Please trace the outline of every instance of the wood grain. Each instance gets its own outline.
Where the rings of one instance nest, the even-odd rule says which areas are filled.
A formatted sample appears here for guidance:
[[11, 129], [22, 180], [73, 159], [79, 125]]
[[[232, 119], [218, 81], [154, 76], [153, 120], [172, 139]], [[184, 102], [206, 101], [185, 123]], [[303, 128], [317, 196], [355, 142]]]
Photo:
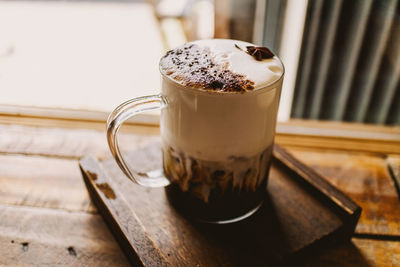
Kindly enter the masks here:
[[[72, 119], [68, 118], [52, 117], [40, 116], [32, 115], [34, 116], [12, 115], [11, 116], [8, 114], [4, 115], [0, 113], [0, 124], [5, 125], [16, 125], [33, 127], [56, 128], [83, 129], [97, 130], [102, 131], [105, 129], [106, 121], [106, 116], [101, 120], [96, 120], [81, 118], [76, 118]], [[143, 123], [132, 123], [129, 119], [119, 131], [126, 132], [145, 132], [150, 133], [154, 131], [154, 133], [159, 132], [157, 129], [159, 128], [158, 119], [157, 117], [157, 123], [153, 124], [149, 122]], [[51, 110], [46, 113], [54, 112]], [[0, 108], [1, 110], [1, 103]]]
[[348, 214], [351, 215], [358, 213], [359, 217], [360, 210], [359, 206], [326, 180], [327, 179], [321, 179], [321, 176], [311, 168], [303, 163], [278, 145], [275, 145], [273, 153], [274, 157], [283, 163], [289, 169], [294, 172], [306, 182], [315, 188], [322, 193], [324, 197], [328, 198], [338, 209], [341, 209]]
[[[144, 227], [134, 211], [127, 203], [121, 195], [116, 191], [113, 183], [106, 176], [106, 175], [95, 158], [85, 158], [80, 161], [81, 167], [85, 182], [94, 202], [104, 211], [103, 216], [108, 225], [113, 232], [131, 263], [136, 266], [164, 266], [169, 265], [166, 256], [155, 246], [154, 242], [146, 233]], [[104, 203], [110, 206], [110, 209], [105, 210]], [[102, 193], [97, 194], [96, 190], [98, 190]], [[131, 242], [126, 239], [123, 237], [127, 237]]]
[[[8, 123], [38, 126], [47, 123], [47, 126], [52, 125], [58, 127], [66, 127], [66, 126], [78, 128], [92, 128], [95, 124], [100, 124], [104, 127], [105, 123], [110, 112], [73, 109], [54, 108], [46, 107], [34, 107], [11, 105], [6, 105], [0, 104], [0, 123]], [[159, 125], [159, 115], [155, 114], [145, 114], [140, 114], [128, 120], [126, 124], [133, 125], [143, 124], [150, 125]]]
[[[111, 155], [108, 148], [105, 131], [92, 130], [86, 129], [52, 128], [35, 127], [14, 125], [0, 125], [0, 153], [14, 154], [37, 155], [51, 157], [57, 157], [74, 159], [78, 159], [83, 156], [88, 155], [94, 155], [100, 157], [106, 157]], [[134, 129], [136, 134], [127, 134], [121, 133], [119, 136], [119, 142], [124, 149], [133, 149], [142, 146], [160, 138], [154, 132], [158, 133], [158, 127], [151, 130], [141, 130]]]
[[[70, 157], [85, 156], [81, 153], [91, 151], [98, 156], [108, 154], [104, 138], [105, 121], [96, 121], [72, 119], [54, 119], [39, 117], [0, 115], [0, 152], [37, 154]], [[386, 154], [400, 154], [400, 127], [368, 126], [348, 123], [326, 122], [317, 122], [302, 120], [292, 120], [287, 123], [278, 123], [277, 128], [276, 143], [286, 147], [327, 150], [339, 150], [351, 152], [356, 151], [367, 153]], [[128, 133], [138, 137], [145, 135], [159, 135], [159, 128], [154, 126], [128, 123], [121, 128], [121, 141], [126, 149], [130, 150], [135, 149], [128, 140], [135, 137], [124, 137]], [[88, 139], [87, 144], [79, 144], [79, 151], [64, 150], [67, 141], [73, 148], [84, 139]], [[63, 149], [59, 155], [53, 151], [57, 143]], [[35, 147], [29, 146], [25, 143], [29, 140], [34, 140]], [[19, 141], [24, 140], [21, 145], [15, 145], [14, 134]], [[44, 140], [40, 137], [44, 135], [48, 136]], [[96, 140], [100, 141], [95, 146]], [[49, 143], [55, 143], [52, 147]]]
[[[109, 154], [105, 140], [104, 121], [45, 118], [22, 116], [15, 116], [0, 115], [0, 190], [0, 265], [15, 266], [71, 265], [76, 266], [126, 266], [128, 263], [99, 215], [95, 214], [81, 179], [76, 159], [88, 154], [106, 158]], [[335, 131], [344, 127], [347, 134], [365, 131], [379, 136], [399, 134], [399, 127], [370, 127], [351, 124], [291, 121], [284, 130], [278, 131], [277, 140], [288, 147], [303, 161], [312, 166], [359, 203], [364, 210], [357, 228], [358, 233], [373, 234], [375, 239], [399, 236], [398, 195], [388, 175], [387, 166], [383, 163], [386, 158], [384, 154], [393, 151], [392, 158], [397, 158], [399, 153], [398, 143], [360, 142], [356, 139], [335, 137]], [[362, 239], [353, 238], [352, 243], [329, 249], [324, 249], [305, 260], [306, 266], [399, 266], [400, 247], [398, 241]], [[165, 256], [175, 262], [188, 253], [194, 253], [187, 245], [187, 231], [182, 231], [181, 225], [175, 225], [168, 222], [168, 217], [162, 216], [154, 210], [149, 202], [157, 203], [161, 198], [131, 202], [145, 206], [140, 217], [147, 213], [149, 219], [146, 223], [146, 231], [155, 237], [154, 242], [165, 251]], [[127, 125], [122, 128], [120, 140], [126, 150], [131, 150], [157, 140], [159, 131], [158, 127], [150, 127], [139, 125]], [[209, 258], [219, 257], [219, 266], [229, 263], [228, 256], [215, 249], [218, 239], [213, 238], [209, 247], [204, 247], [198, 242], [195, 247], [210, 256], [197, 260], [202, 266], [211, 266]], [[170, 239], [163, 231], [173, 231], [175, 238], [179, 238], [179, 247], [167, 249]], [[333, 130], [331, 136], [319, 138], [319, 128]], [[165, 220], [166, 230], [157, 228], [157, 220]], [[237, 237], [233, 235], [227, 242], [234, 242]], [[199, 232], [198, 239], [205, 238], [203, 232]], [[307, 133], [301, 131], [302, 126], [308, 128]], [[175, 210], [166, 208], [170, 213], [177, 214]], [[193, 225], [187, 221], [184, 221], [184, 226]], [[133, 186], [126, 180], [126, 186]], [[364, 153], [354, 153], [354, 149]]]
[[1, 245], [0, 254], [0, 265], [5, 266], [98, 266], [128, 266], [126, 259], [104, 223], [102, 219], [99, 215], [50, 209], [0, 205], [0, 241]]
[[359, 154], [354, 153], [309, 151], [301, 149], [291, 149], [290, 151], [304, 162], [323, 175], [329, 181], [347, 194], [364, 209], [356, 229], [356, 233], [369, 234], [394, 235], [400, 237], [400, 201], [395, 186], [391, 177], [384, 157], [379, 157], [371, 155]]
[[12, 155], [0, 155], [0, 203], [5, 204], [25, 206], [43, 207], [73, 211], [83, 211], [93, 213], [97, 212], [90, 199], [84, 185], [77, 161], [68, 159], [50, 158], [34, 156]]
[[349, 152], [355, 152], [374, 153], [382, 155], [391, 153], [396, 154], [400, 154], [400, 126], [393, 126], [383, 127], [379, 125], [371, 125], [367, 124], [329, 121], [324, 121], [302, 120], [292, 119], [288, 122], [282, 122], [277, 124], [277, 129], [276, 142], [286, 147], [327, 150], [339, 150]]
[[285, 147], [290, 148], [318, 149], [321, 151], [328, 150], [345, 151], [350, 153], [355, 152], [370, 153], [374, 153], [380, 155], [400, 153], [400, 142], [396, 141], [372, 141], [367, 139], [365, 140], [354, 139], [338, 138], [334, 136], [330, 137], [323, 137], [309, 136], [298, 134], [293, 135], [291, 134], [276, 134], [275, 142]]
[[339, 245], [327, 250], [321, 250], [314, 254], [314, 256], [303, 260], [302, 264], [298, 264], [301, 266], [319, 267], [332, 266], [343, 267], [341, 266], [358, 267], [362, 266], [373, 267], [400, 266], [400, 242], [353, 238], [351, 242]]
[[[238, 266], [257, 266], [285, 261], [292, 255], [309, 251], [314, 246], [325, 246], [348, 239], [354, 230], [360, 211], [358, 206], [327, 184], [317, 183], [320, 187], [326, 188], [326, 192], [322, 192], [311, 182], [301, 179], [298, 174], [287, 168], [280, 162], [273, 162], [268, 189], [269, 194], [263, 209], [250, 219], [233, 225], [213, 226], [190, 222], [175, 210], [168, 201], [162, 189], [143, 188], [132, 183], [123, 175], [113, 159], [105, 160], [101, 162], [85, 157], [80, 163], [86, 183], [94, 201], [122, 247], [126, 251], [135, 251], [142, 261], [149, 260], [149, 254], [160, 251], [150, 259], [160, 259], [162, 263], [187, 266], [218, 266], [222, 264]], [[158, 167], [160, 162], [160, 144], [156, 144], [129, 154], [129, 162], [138, 167], [151, 168]], [[112, 190], [115, 197], [110, 198], [99, 185], [106, 185]], [[299, 164], [281, 149], [278, 153], [283, 158], [289, 159], [294, 165]], [[341, 205], [337, 205], [332, 199], [325, 195], [332, 191], [335, 199], [342, 200]], [[135, 264], [138, 259], [127, 253]], [[311, 179], [315, 182], [318, 178], [316, 174]]]
[[395, 186], [400, 200], [400, 155], [388, 155], [386, 159], [386, 162], [388, 166], [389, 171]]
[[[75, 213], [46, 209], [0, 205], [0, 241], [2, 245], [0, 252], [0, 265], [9, 266], [39, 266], [48, 265], [79, 266], [130, 266], [99, 215], [80, 213]], [[400, 262], [400, 242], [361, 239], [353, 238], [351, 243], [344, 244], [327, 249], [320, 250], [311, 257], [307, 257], [297, 265], [309, 266], [398, 266]], [[71, 247], [76, 255], [67, 249]], [[28, 243], [25, 249], [23, 243]]]
[[[344, 135], [348, 137], [358, 138], [357, 133], [361, 133], [362, 136], [369, 135], [376, 139], [386, 139], [384, 138], [378, 138], [385, 134], [389, 134], [400, 135], [400, 125], [382, 126], [384, 125], [371, 124], [352, 122], [322, 120], [301, 119], [297, 119], [293, 118], [288, 121], [279, 123], [280, 126], [288, 126], [289, 128], [296, 129], [302, 128], [306, 130], [311, 128], [314, 134], [318, 134], [318, 129], [324, 129], [340, 133], [348, 133]], [[333, 133], [330, 135], [333, 136]]]

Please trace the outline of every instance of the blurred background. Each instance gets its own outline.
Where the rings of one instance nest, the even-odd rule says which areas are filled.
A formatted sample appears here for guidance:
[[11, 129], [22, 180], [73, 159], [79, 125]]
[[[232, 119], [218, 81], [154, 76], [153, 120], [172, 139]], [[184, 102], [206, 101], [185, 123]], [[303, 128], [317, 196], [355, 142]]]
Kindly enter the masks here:
[[137, 96], [158, 93], [159, 86], [158, 59], [169, 49], [188, 41], [209, 38], [227, 38], [243, 40], [270, 47], [284, 62], [286, 71], [278, 118], [282, 122], [294, 118], [343, 121], [377, 124], [400, 125], [400, 0], [155, 0], [150, 1], [128, 0], [30, 0], [20, 1], [0, 1], [0, 114], [25, 114], [34, 116], [77, 117], [91, 119], [105, 118], [107, 114], [121, 102]]

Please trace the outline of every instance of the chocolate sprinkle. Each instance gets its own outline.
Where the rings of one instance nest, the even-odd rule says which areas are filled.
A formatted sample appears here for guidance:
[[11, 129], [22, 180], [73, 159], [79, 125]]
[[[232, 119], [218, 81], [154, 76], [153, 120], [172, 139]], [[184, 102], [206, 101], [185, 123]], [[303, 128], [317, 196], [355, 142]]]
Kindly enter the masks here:
[[77, 255], [76, 250], [73, 248], [75, 247], [69, 246], [67, 249], [70, 255], [76, 257]]
[[29, 242], [23, 242], [21, 243], [22, 247], [22, 250], [25, 252], [27, 252], [29, 248]]
[[268, 48], [264, 47], [247, 46], [246, 49], [247, 49], [247, 53], [254, 57], [256, 60], [260, 61], [263, 59], [268, 59], [274, 57], [274, 55]]
[[221, 92], [236, 92], [243, 93], [254, 89], [254, 82], [250, 80], [244, 75], [235, 73], [228, 69], [230, 63], [226, 62], [215, 62], [209, 49], [194, 44], [187, 45], [168, 51], [166, 55], [161, 59], [161, 67], [166, 74], [176, 81], [184, 85], [189, 87]]

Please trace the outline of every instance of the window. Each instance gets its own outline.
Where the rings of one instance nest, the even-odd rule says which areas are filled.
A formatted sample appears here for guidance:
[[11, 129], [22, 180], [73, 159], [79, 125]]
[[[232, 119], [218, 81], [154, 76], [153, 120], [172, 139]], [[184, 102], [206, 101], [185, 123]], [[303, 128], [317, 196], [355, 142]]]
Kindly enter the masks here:
[[0, 1], [0, 88], [2, 95], [0, 102], [0, 111], [5, 112], [17, 107], [39, 107], [51, 108], [56, 113], [62, 109], [68, 113], [74, 110], [101, 111], [103, 117], [121, 102], [136, 96], [157, 93], [159, 86], [158, 60], [167, 49], [190, 40], [213, 37], [239, 39], [270, 47], [282, 58], [286, 69], [278, 119], [284, 121], [293, 118], [344, 121], [385, 124], [400, 124], [400, 0], [356, 0], [352, 1], [334, 0], [163, 0], [144, 1], [114, 0], [104, 1], [56, 1]]
[[136, 96], [158, 92], [159, 83], [158, 61], [165, 48], [152, 7], [149, 3], [140, 1], [0, 1], [0, 85], [2, 110], [9, 106], [42, 107], [55, 109], [101, 111], [108, 112], [121, 102]]

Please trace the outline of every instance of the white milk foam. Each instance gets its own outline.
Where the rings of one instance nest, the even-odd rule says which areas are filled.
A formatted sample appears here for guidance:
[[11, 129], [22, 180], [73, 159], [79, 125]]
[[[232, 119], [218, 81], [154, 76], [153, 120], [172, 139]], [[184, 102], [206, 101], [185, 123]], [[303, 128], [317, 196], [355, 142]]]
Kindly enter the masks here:
[[254, 46], [253, 44], [241, 41], [221, 39], [213, 39], [211, 40], [201, 40], [185, 44], [168, 52], [160, 61], [160, 69], [162, 73], [184, 86], [222, 92], [244, 92], [259, 89], [274, 83], [283, 75], [283, 66], [277, 56], [259, 61], [245, 51], [247, 46]]

